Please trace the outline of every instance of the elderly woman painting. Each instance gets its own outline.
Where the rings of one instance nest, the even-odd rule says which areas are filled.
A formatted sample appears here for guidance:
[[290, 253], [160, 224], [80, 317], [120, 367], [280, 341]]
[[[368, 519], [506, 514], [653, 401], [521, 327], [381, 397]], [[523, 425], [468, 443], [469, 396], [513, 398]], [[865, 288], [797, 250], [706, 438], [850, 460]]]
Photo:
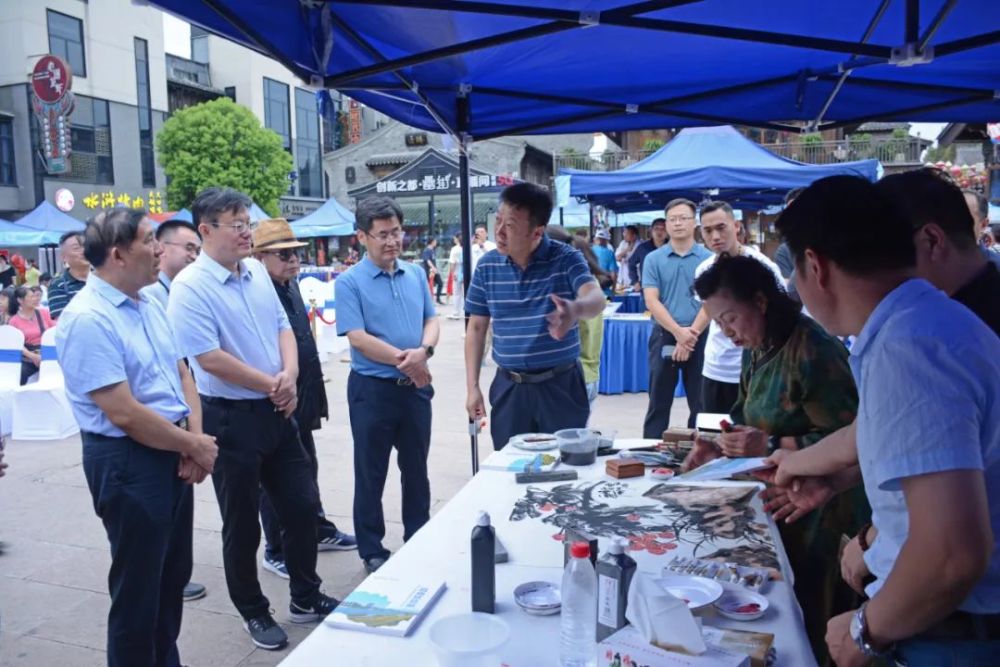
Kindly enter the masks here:
[[[708, 313], [734, 343], [744, 348], [738, 401], [730, 411], [735, 425], [731, 432], [720, 435], [717, 444], [699, 440], [686, 466], [698, 465], [717, 456], [766, 456], [776, 448], [797, 449], [809, 446], [854, 420], [859, 400], [843, 344], [801, 311], [801, 306], [789, 297], [768, 268], [751, 257], [722, 257], [693, 284]], [[794, 524], [780, 524], [782, 536], [795, 577], [796, 594], [803, 609], [809, 638], [821, 662], [825, 653], [824, 633], [827, 619], [838, 612], [852, 608], [849, 590], [840, 579], [837, 557], [841, 534], [850, 534], [867, 521], [870, 511], [861, 489], [845, 495]], [[770, 488], [764, 496], [776, 493]]]

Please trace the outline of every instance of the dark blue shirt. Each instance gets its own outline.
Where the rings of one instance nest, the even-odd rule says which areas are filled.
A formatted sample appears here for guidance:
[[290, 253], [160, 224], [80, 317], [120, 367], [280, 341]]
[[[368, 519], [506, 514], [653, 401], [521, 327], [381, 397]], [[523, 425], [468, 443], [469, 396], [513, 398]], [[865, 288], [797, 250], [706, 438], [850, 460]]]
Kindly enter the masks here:
[[643, 262], [642, 287], [656, 287], [659, 291], [659, 299], [679, 326], [688, 326], [692, 324], [702, 305], [692, 290], [696, 270], [702, 261], [712, 256], [712, 252], [697, 242], [685, 255], [678, 254], [669, 242], [660, 248], [650, 253]]
[[574, 326], [562, 340], [556, 340], [549, 335], [546, 315], [556, 308], [549, 295], [555, 294], [569, 300], [575, 299], [579, 289], [594, 279], [582, 254], [566, 244], [551, 241], [544, 234], [527, 267], [524, 271], [510, 259], [494, 250], [485, 254], [476, 267], [466, 299], [466, 314], [492, 317], [493, 343], [493, 359], [502, 368], [519, 371], [553, 368], [576, 360], [580, 352], [578, 326]]

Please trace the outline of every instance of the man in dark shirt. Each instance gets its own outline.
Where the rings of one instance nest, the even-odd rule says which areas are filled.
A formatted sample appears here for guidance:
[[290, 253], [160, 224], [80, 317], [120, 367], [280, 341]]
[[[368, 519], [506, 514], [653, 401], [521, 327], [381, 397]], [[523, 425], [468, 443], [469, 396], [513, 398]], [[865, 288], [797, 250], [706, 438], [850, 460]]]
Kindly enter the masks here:
[[[297, 241], [289, 224], [283, 219], [262, 220], [254, 233], [254, 253], [267, 270], [295, 335], [299, 361], [299, 372], [297, 387], [299, 401], [295, 413], [303, 446], [309, 459], [313, 478], [318, 481], [318, 460], [312, 431], [321, 428], [321, 419], [329, 418], [323, 375], [316, 344], [296, 278], [300, 267], [299, 251], [306, 243]], [[283, 553], [280, 523], [271, 501], [261, 489], [260, 510], [265, 539], [264, 568], [284, 578], [289, 578]], [[333, 522], [327, 520], [321, 503], [316, 507], [318, 551], [340, 551], [356, 549], [357, 545], [353, 536], [339, 531]]]
[[436, 258], [437, 238], [430, 238], [426, 246], [421, 255], [421, 265], [427, 275], [429, 283], [433, 282], [436, 299], [436, 303], [443, 304], [442, 299], [443, 280], [436, 266]]
[[57, 319], [73, 297], [78, 292], [83, 288], [90, 272], [90, 265], [84, 256], [84, 241], [83, 234], [79, 232], [68, 232], [59, 239], [60, 254], [68, 267], [52, 281], [48, 293], [48, 305], [51, 317]]
[[971, 213], [959, 189], [946, 174], [935, 168], [926, 168], [887, 176], [875, 185], [888, 195], [909, 219], [914, 228], [917, 248], [917, 274], [970, 309], [1000, 336], [1000, 271], [984, 254], [978, 244]]
[[6, 255], [0, 254], [0, 289], [9, 287], [14, 284], [16, 276], [16, 270], [9, 263], [8, 257]]
[[642, 263], [647, 255], [667, 243], [668, 237], [665, 218], [657, 218], [652, 221], [650, 230], [651, 238], [639, 244], [634, 251], [628, 261], [629, 272], [633, 282], [633, 291], [640, 291], [643, 272]]

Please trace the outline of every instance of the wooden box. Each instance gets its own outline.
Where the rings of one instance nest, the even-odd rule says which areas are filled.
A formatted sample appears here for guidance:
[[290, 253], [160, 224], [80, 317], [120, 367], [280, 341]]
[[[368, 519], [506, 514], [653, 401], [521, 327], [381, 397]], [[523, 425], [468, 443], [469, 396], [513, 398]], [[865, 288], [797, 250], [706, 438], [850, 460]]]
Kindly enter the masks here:
[[606, 461], [606, 473], [611, 476], [619, 479], [635, 477], [642, 477], [645, 473], [645, 464], [635, 459], [613, 458]]

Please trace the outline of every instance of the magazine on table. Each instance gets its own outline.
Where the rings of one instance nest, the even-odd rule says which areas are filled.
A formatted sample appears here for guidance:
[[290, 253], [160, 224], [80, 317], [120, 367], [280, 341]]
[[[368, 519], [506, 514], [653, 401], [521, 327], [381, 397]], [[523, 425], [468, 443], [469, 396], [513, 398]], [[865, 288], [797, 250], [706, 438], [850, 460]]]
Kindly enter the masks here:
[[323, 622], [332, 627], [404, 637], [410, 634], [418, 625], [446, 588], [445, 581], [439, 580], [430, 582], [373, 575], [368, 578], [346, 597]]
[[707, 481], [727, 479], [732, 477], [774, 467], [773, 463], [768, 463], [765, 457], [723, 458], [714, 459], [695, 469], [676, 477], [677, 480], [692, 481]]

